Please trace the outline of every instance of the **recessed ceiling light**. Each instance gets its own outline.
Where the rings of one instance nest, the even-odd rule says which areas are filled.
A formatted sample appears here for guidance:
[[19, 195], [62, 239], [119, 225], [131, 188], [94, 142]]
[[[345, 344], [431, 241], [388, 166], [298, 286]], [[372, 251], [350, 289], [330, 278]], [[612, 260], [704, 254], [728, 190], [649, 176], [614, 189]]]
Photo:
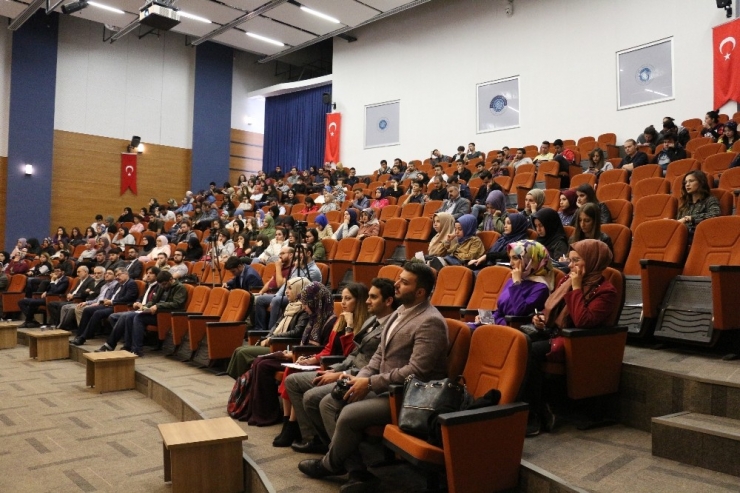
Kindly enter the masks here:
[[209, 24], [213, 22], [203, 17], [188, 13], [181, 10], [179, 11], [178, 11], [181, 17], [189, 18], [190, 19], [201, 22]]
[[328, 21], [338, 24], [341, 22], [339, 20], [326, 14], [317, 11], [302, 5], [300, 9], [308, 13], [321, 18]]
[[246, 35], [259, 40], [282, 47], [285, 46], [282, 42], [274, 40], [270, 38], [263, 36], [250, 32], [246, 32]]
[[88, 5], [105, 10], [116, 13], [121, 14], [125, 14], [125, 11], [103, 4], [93, 1], [88, 1]]

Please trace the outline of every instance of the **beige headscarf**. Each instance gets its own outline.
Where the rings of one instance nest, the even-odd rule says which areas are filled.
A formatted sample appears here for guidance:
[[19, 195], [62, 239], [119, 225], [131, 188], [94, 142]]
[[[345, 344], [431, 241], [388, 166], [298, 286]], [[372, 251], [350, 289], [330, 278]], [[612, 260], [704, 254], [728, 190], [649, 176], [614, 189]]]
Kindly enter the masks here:
[[454, 233], [455, 219], [451, 214], [442, 212], [434, 215], [439, 219], [440, 225], [440, 230], [438, 234], [434, 236], [430, 242], [428, 252], [429, 256], [443, 256], [447, 255], [448, 250], [443, 243], [450, 234]]
[[271, 336], [277, 336], [287, 331], [293, 319], [302, 309], [302, 304], [300, 300], [300, 294], [306, 286], [307, 286], [312, 282], [308, 279], [303, 277], [298, 277], [287, 280], [287, 287], [290, 287], [291, 291], [296, 295], [295, 301], [289, 302], [284, 311], [283, 317], [279, 321], [274, 330]]

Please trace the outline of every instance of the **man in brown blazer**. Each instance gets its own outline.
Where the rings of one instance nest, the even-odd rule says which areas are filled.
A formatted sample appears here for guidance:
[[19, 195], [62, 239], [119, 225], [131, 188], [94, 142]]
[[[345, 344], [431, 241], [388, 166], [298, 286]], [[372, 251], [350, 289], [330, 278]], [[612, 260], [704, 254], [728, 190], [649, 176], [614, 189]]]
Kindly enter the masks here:
[[332, 438], [328, 453], [321, 459], [303, 460], [298, 467], [307, 476], [318, 478], [349, 473], [349, 481], [339, 489], [344, 493], [372, 491], [377, 487], [378, 478], [367, 471], [359, 451], [359, 445], [363, 438], [363, 430], [369, 426], [384, 425], [392, 422], [387, 392], [391, 384], [402, 384], [410, 374], [424, 381], [443, 378], [447, 370], [447, 352], [448, 344], [446, 323], [439, 311], [428, 302], [436, 280], [433, 271], [421, 261], [411, 261], [406, 263], [395, 286], [395, 295], [402, 305], [393, 314], [384, 326], [379, 346], [369, 363], [355, 376], [348, 376], [351, 386], [345, 397], [346, 403], [344, 407], [329, 394], [321, 400], [320, 407], [326, 433]]

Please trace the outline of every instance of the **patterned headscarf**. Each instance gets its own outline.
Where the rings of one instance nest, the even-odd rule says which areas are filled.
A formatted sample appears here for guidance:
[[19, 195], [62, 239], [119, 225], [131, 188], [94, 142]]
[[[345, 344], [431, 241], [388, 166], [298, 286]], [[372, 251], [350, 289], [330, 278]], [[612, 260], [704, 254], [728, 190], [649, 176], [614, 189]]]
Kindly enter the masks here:
[[322, 339], [322, 332], [326, 322], [334, 316], [334, 306], [330, 290], [322, 284], [315, 281], [305, 287], [301, 293], [300, 298], [301, 303], [307, 306], [311, 311], [308, 324], [303, 334], [301, 344], [306, 344], [310, 341], [316, 343], [320, 343]]
[[553, 265], [547, 250], [541, 243], [531, 240], [522, 240], [509, 244], [507, 247], [509, 254], [513, 253], [521, 257], [522, 263], [522, 279], [526, 279], [547, 285], [549, 290], [552, 291], [554, 287], [554, 270]]

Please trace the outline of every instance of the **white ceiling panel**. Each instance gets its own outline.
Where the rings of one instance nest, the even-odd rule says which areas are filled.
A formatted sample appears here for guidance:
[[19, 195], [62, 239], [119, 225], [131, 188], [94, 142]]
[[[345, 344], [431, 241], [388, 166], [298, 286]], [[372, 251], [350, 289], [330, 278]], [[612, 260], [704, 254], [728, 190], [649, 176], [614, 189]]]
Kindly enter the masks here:
[[337, 24], [308, 13], [293, 4], [285, 3], [263, 14], [266, 16], [319, 35], [323, 35], [345, 26], [341, 24]]
[[188, 35], [192, 37], [200, 37], [210, 32], [219, 27], [218, 24], [208, 24], [198, 21], [181, 17], [181, 23], [171, 29], [173, 31]]
[[286, 44], [294, 46], [309, 41], [315, 37], [310, 34], [262, 17], [256, 17], [238, 26], [240, 29], [271, 38]]
[[372, 7], [385, 12], [393, 9], [411, 2], [407, 0], [363, 0], [363, 4], [364, 3]]
[[[132, 14], [121, 14], [112, 12], [91, 6], [86, 7], [88, 8], [70, 15], [102, 24], [119, 27], [124, 27], [138, 17]], [[106, 3], [107, 6], [112, 4]]]
[[0, 4], [0, 16], [8, 17], [12, 19], [18, 15], [26, 9], [27, 5], [17, 2], [6, 1], [2, 1]]
[[336, 18], [346, 25], [350, 26], [354, 26], [366, 21], [379, 14], [377, 10], [368, 7], [353, 0], [302, 0], [299, 2], [306, 6]]
[[249, 37], [244, 33], [235, 29], [232, 29], [212, 39], [213, 41], [225, 44], [232, 47], [253, 53], [264, 55], [270, 55], [281, 52], [286, 47], [281, 47]]
[[244, 12], [227, 7], [214, 2], [199, 0], [180, 0], [176, 2], [177, 8], [188, 13], [200, 16], [221, 24], [225, 24], [245, 14]]
[[271, 0], [220, 0], [220, 2], [231, 7], [242, 10], [250, 12], [263, 5], [269, 2]]

